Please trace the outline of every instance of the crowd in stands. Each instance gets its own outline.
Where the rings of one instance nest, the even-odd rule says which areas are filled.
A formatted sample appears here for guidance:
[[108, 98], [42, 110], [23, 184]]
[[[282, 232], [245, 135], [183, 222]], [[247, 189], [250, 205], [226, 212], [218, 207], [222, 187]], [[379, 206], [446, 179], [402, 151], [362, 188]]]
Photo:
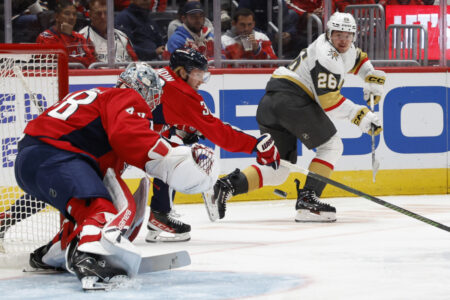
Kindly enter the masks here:
[[[267, 2], [263, 0], [245, 0], [233, 1], [239, 5], [231, 9], [232, 2], [221, 0], [222, 8], [221, 18], [222, 32], [214, 32], [212, 20], [212, 4], [209, 2], [209, 11], [204, 11], [204, 0], [176, 0], [178, 11], [168, 10], [168, 0], [114, 0], [114, 26], [115, 62], [167, 60], [172, 52], [181, 47], [195, 48], [209, 59], [214, 59], [214, 34], [221, 34], [222, 48], [221, 57], [228, 59], [288, 59], [295, 58], [301, 49], [307, 47], [306, 30], [309, 15], [314, 14], [322, 19], [324, 0], [282, 0], [282, 7], [278, 7], [277, 0], [273, 0], [272, 23], [277, 24], [278, 9], [282, 9], [283, 19], [283, 32], [279, 33], [269, 27], [267, 17]], [[65, 45], [68, 50], [70, 61], [80, 63], [86, 67], [95, 62], [108, 62], [107, 35], [107, 0], [13, 0], [12, 6], [13, 43], [59, 43]], [[358, 4], [407, 5], [433, 5], [435, 0], [332, 0], [332, 11], [343, 11], [347, 5]], [[0, 4], [0, 39], [4, 41], [4, 15], [3, 4]], [[281, 34], [283, 57], [277, 57], [278, 40]]]

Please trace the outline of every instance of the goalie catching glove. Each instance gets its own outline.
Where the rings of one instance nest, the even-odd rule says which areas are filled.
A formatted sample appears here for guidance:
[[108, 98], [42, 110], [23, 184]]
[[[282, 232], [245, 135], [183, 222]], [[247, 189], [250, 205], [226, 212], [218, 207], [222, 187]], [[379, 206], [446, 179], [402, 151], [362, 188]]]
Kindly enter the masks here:
[[353, 119], [352, 118], [352, 123], [353, 123], [359, 127], [364, 133], [372, 134], [372, 127], [374, 130], [373, 134], [376, 135], [380, 134], [382, 130], [381, 122], [376, 115], [367, 108], [361, 106], [361, 108], [357, 110], [357, 111]]
[[257, 153], [257, 162], [262, 165], [266, 165], [271, 166], [274, 170], [278, 169], [280, 162], [280, 155], [278, 151], [274, 141], [267, 132], [259, 137], [255, 149]]
[[150, 159], [145, 166], [146, 173], [163, 181], [177, 191], [188, 194], [192, 194], [204, 192], [212, 188], [218, 178], [219, 172], [219, 166], [217, 160], [214, 155], [214, 151], [210, 148], [199, 144], [195, 144], [191, 147], [183, 146], [172, 147], [168, 142], [161, 138], [157, 142], [148, 153]]
[[364, 95], [364, 99], [370, 107], [370, 94], [374, 94], [374, 105], [378, 104], [384, 91], [384, 87], [383, 87], [385, 82], [386, 76], [385, 72], [378, 70], [374, 70], [369, 72], [365, 78], [365, 82], [363, 88]]

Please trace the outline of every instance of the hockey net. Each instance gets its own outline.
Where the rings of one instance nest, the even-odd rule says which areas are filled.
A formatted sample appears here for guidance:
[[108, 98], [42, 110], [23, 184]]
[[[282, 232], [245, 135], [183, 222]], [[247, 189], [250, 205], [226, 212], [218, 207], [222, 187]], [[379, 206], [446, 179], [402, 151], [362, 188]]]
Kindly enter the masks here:
[[56, 209], [23, 192], [19, 187], [15, 179], [14, 170], [15, 158], [17, 154], [17, 144], [27, 123], [35, 118], [44, 110], [52, 105], [68, 93], [68, 60], [66, 50], [57, 46], [51, 46], [31, 44], [0, 44], [0, 139], [1, 143], [0, 194], [0, 259], [19, 253], [27, 253], [50, 241], [59, 230], [60, 214]]

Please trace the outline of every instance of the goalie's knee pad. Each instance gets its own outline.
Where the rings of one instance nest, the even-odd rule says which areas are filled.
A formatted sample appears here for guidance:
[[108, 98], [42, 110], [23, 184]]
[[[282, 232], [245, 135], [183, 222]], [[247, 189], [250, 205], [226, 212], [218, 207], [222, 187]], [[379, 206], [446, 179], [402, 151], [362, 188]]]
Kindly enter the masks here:
[[343, 144], [341, 139], [335, 134], [325, 143], [321, 145], [316, 148], [316, 154], [315, 158], [320, 160], [325, 161], [330, 164], [334, 167], [341, 156], [343, 152]]

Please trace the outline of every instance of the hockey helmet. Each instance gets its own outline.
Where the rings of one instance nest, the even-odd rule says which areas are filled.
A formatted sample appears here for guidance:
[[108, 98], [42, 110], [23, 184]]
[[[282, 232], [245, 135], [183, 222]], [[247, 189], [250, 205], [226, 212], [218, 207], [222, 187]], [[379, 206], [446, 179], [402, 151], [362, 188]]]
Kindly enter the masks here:
[[120, 74], [116, 86], [118, 87], [123, 84], [127, 87], [135, 90], [141, 95], [152, 110], [160, 103], [160, 99], [162, 92], [162, 87], [160, 79], [157, 73], [151, 66], [146, 63], [142, 62], [132, 62], [127, 67], [125, 71]]
[[356, 22], [353, 16], [349, 13], [347, 13], [335, 12], [334, 14], [330, 16], [330, 18], [327, 23], [327, 38], [331, 41], [331, 37], [332, 31], [340, 31], [353, 33], [354, 35], [353, 41], [357, 40], [356, 39], [356, 31], [357, 29]]
[[181, 48], [176, 50], [172, 53], [170, 57], [170, 61], [169, 65], [172, 70], [174, 70], [179, 67], [183, 67], [189, 73], [194, 69], [198, 69], [202, 70], [206, 72], [208, 69], [208, 62], [205, 56], [194, 49], [190, 48]]

